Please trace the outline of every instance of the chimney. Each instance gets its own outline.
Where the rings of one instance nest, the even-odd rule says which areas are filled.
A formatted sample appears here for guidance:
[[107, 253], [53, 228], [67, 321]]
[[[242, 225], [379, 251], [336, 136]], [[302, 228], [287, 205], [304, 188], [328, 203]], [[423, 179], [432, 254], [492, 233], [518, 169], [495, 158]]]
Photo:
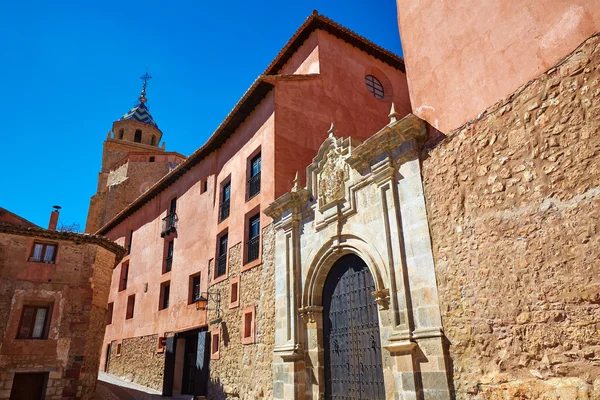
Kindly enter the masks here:
[[55, 231], [56, 231], [59, 215], [59, 211], [62, 207], [56, 205], [52, 207], [55, 209], [51, 212], [50, 219], [48, 227], [48, 230]]

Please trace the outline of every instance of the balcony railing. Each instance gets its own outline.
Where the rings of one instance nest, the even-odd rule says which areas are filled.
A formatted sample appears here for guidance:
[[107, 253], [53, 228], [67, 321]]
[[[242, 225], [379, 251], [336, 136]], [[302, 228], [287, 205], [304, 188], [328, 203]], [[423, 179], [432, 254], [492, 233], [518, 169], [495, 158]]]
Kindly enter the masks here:
[[177, 214], [174, 213], [167, 216], [161, 221], [163, 221], [162, 226], [161, 237], [164, 237], [170, 233], [175, 232], [177, 228], [178, 220]]
[[226, 274], [227, 260], [227, 254], [222, 254], [224, 255], [219, 256], [217, 260], [217, 272], [216, 277], [219, 277]]
[[261, 174], [259, 171], [257, 174], [251, 177], [248, 181], [249, 192], [248, 197], [251, 198], [255, 196], [259, 193], [260, 193], [261, 179]]
[[222, 202], [220, 206], [220, 221], [224, 221], [230, 214], [230, 200], [228, 199]]
[[171, 271], [172, 264], [173, 260], [173, 257], [168, 257], [166, 258], [165, 269], [165, 273]]
[[259, 258], [260, 250], [260, 235], [250, 239], [247, 243], [247, 261], [250, 262], [258, 259]]

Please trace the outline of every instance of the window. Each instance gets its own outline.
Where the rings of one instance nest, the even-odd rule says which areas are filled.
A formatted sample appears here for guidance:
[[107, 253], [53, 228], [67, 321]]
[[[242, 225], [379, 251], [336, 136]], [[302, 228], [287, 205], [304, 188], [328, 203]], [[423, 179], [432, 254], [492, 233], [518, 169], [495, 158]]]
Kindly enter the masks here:
[[230, 211], [230, 205], [231, 185], [230, 181], [223, 185], [220, 209], [220, 221], [224, 220], [229, 217]]
[[130, 230], [129, 232], [127, 246], [127, 254], [130, 254], [131, 252], [132, 242], [133, 234], [133, 230]]
[[134, 138], [134, 142], [139, 143], [141, 143], [142, 133], [142, 131], [138, 129], [138, 130], [135, 131]]
[[260, 153], [250, 160], [250, 177], [248, 181], [248, 197], [251, 198], [258, 194], [260, 192], [261, 178], [261, 155]]
[[50, 306], [25, 306], [24, 305], [17, 337], [19, 339], [47, 339], [49, 324], [48, 325], [49, 320]]
[[190, 295], [189, 304], [192, 304], [196, 302], [199, 298], [201, 294], [200, 287], [200, 274], [198, 274], [190, 276]]
[[247, 263], [258, 259], [260, 252], [260, 213], [258, 213], [249, 219], [248, 226], [249, 231], [248, 231], [247, 254]]
[[177, 198], [178, 197], [175, 197], [171, 199], [169, 209], [169, 215], [173, 215], [176, 214]]
[[121, 356], [122, 343], [117, 343], [117, 347], [116, 354], [117, 356]]
[[107, 319], [106, 324], [108, 325], [112, 324], [113, 315], [114, 307], [114, 302], [110, 302], [109, 304], [108, 302], [107, 313]]
[[163, 273], [166, 273], [171, 271], [173, 259], [174, 249], [174, 239], [167, 242], [167, 247], [166, 251], [165, 264]]
[[225, 275], [227, 270], [227, 255], [228, 239], [228, 235], [224, 233], [219, 239], [219, 248], [215, 278]]
[[173, 197], [170, 201], [169, 206], [167, 217], [163, 218], [163, 225], [161, 235], [161, 237], [164, 237], [171, 233], [176, 231], [178, 219], [176, 212], [177, 202], [177, 197]]
[[159, 310], [163, 310], [168, 308], [169, 306], [170, 294], [170, 281], [168, 281], [161, 284], [161, 291], [159, 305]]
[[153, 147], [156, 143], [156, 136], [154, 135], [152, 135], [151, 140], [151, 145], [153, 145]]
[[219, 359], [220, 335], [220, 328], [216, 328], [212, 330], [211, 335], [211, 359]]
[[208, 188], [208, 184], [207, 179], [203, 179], [201, 183], [201, 194], [206, 192]]
[[133, 318], [134, 314], [135, 300], [135, 294], [128, 296], [127, 303], [126, 315], [126, 319], [130, 319]]
[[55, 263], [55, 259], [57, 246], [56, 244], [38, 243], [34, 243], [31, 256], [30, 255], [29, 261], [37, 262], [41, 262], [51, 264]]
[[365, 82], [369, 91], [373, 94], [376, 99], [382, 99], [384, 96], [384, 91], [383, 87], [381, 83], [377, 78], [372, 75], [367, 75], [365, 78]]
[[128, 276], [129, 266], [129, 262], [127, 261], [123, 263], [122, 262], [121, 269], [120, 280], [119, 287], [119, 291], [121, 291], [126, 290], [127, 286]]
[[155, 156], [150, 156], [149, 158], [149, 162], [151, 163], [155, 162]]
[[119, 134], [118, 138], [122, 140], [124, 136], [124, 131], [122, 128], [120, 131], [119, 129]]
[[248, 307], [244, 308], [243, 314], [242, 329], [242, 344], [249, 344], [254, 343], [255, 308], [253, 305]]
[[239, 306], [239, 288], [240, 276], [238, 275], [232, 278], [231, 279], [230, 283], [230, 287], [229, 308], [231, 309]]

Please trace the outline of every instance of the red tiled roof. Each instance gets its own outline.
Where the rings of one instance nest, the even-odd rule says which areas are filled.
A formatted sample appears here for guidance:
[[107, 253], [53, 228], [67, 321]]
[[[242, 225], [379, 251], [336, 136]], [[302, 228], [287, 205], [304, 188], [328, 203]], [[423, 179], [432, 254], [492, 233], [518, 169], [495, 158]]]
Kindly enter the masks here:
[[277, 80], [298, 79], [310, 79], [318, 76], [318, 74], [313, 74], [293, 76], [285, 75], [277, 75], [279, 71], [310, 35], [316, 30], [321, 29], [339, 38], [398, 69], [405, 73], [404, 60], [395, 54], [384, 49], [363, 37], [314, 11], [283, 48], [262, 75], [259, 76], [203, 146], [190, 155], [185, 161], [165, 176], [97, 231], [97, 234], [105, 234], [156, 196], [162, 191], [167, 188], [210, 153], [220, 148], [272, 89]]

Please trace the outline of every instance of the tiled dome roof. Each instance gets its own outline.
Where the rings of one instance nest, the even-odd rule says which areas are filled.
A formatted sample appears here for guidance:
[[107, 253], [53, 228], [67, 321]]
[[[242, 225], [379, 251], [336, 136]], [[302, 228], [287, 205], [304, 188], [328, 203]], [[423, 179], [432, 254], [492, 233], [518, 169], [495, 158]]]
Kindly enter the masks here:
[[151, 115], [148, 108], [144, 102], [140, 102], [139, 104], [134, 107], [125, 114], [118, 120], [135, 120], [144, 123], [149, 124], [157, 128], [158, 126]]

